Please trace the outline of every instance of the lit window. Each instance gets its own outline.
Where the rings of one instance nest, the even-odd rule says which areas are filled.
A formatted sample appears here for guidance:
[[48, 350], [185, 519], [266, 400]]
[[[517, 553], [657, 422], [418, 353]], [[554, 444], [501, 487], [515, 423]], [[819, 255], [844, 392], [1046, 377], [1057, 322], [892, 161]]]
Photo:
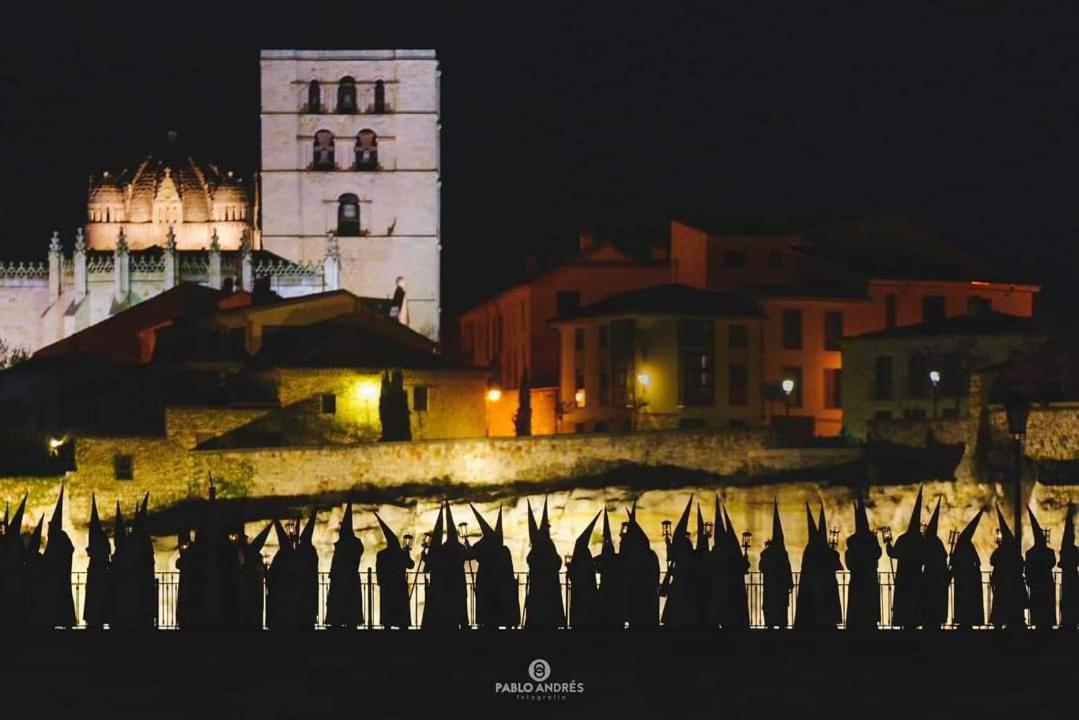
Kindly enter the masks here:
[[356, 236], [360, 235], [360, 224], [359, 201], [358, 197], [354, 194], [349, 193], [340, 196], [338, 200], [338, 212], [337, 235], [342, 236]]
[[378, 170], [378, 159], [377, 136], [372, 130], [365, 129], [358, 132], [355, 150], [355, 169], [360, 170]]
[[354, 79], [348, 75], [339, 80], [338, 90], [337, 113], [356, 113], [356, 87]]
[[321, 130], [316, 133], [314, 138], [313, 159], [313, 168], [317, 170], [331, 170], [335, 169], [334, 144], [334, 137], [333, 133], [327, 130]]

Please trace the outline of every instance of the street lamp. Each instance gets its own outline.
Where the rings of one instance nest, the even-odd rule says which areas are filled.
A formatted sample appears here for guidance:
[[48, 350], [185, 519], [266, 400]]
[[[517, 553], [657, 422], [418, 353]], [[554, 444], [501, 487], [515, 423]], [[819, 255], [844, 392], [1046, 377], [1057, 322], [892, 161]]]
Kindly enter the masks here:
[[838, 528], [833, 528], [829, 530], [829, 545], [834, 551], [838, 545], [839, 536], [839, 532]]
[[937, 418], [937, 397], [938, 387], [941, 381], [941, 373], [937, 370], [931, 370], [929, 373], [929, 378], [931, 385], [932, 407], [932, 418], [935, 422]]
[[467, 542], [468, 530], [468, 522], [461, 522], [458, 526], [459, 533], [462, 538]]
[[704, 525], [704, 533], [706, 538], [711, 538], [713, 534], [714, 524], [710, 522], [706, 522]]
[[752, 533], [749, 531], [744, 531], [742, 534], [742, 546], [744, 553], [748, 555], [748, 551], [751, 545], [751, 541]]
[[620, 527], [620, 537], [625, 537], [628, 532], [629, 528], [629, 522], [623, 521]]
[[784, 394], [785, 410], [785, 416], [789, 417], [790, 401], [791, 395], [795, 387], [795, 383], [793, 379], [789, 378], [784, 378], [781, 383], [781, 387]]
[[1022, 467], [1023, 448], [1030, 409], [1030, 404], [1022, 394], [1013, 389], [1009, 393], [1005, 406], [1009, 431], [1015, 441], [1014, 494], [1014, 515], [1015, 535], [1020, 554], [1022, 545]]
[[403, 547], [406, 552], [410, 552], [413, 546], [414, 537], [410, 534], [405, 534], [403, 537], [404, 542]]
[[672, 536], [672, 522], [669, 520], [664, 520], [661, 522], [662, 532], [662, 536], [667, 545], [669, 546], [671, 542]]

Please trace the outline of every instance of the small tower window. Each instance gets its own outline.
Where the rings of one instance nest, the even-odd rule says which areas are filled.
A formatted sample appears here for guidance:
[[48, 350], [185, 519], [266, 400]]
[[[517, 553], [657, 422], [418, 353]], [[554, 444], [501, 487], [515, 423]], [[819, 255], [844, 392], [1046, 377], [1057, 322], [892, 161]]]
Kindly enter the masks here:
[[307, 111], [311, 113], [317, 113], [321, 112], [321, 89], [319, 81], [315, 80], [310, 82], [308, 86], [308, 92]]
[[348, 75], [339, 80], [337, 110], [340, 113], [355, 113], [357, 108], [356, 97], [356, 87], [354, 79]]
[[355, 169], [360, 170], [378, 170], [378, 162], [377, 136], [371, 129], [365, 129], [358, 132], [355, 150]]
[[374, 112], [377, 114], [382, 114], [386, 112], [385, 97], [385, 89], [384, 82], [380, 79], [375, 82], [374, 95]]
[[349, 193], [340, 196], [338, 202], [337, 236], [356, 236], [360, 235], [360, 225], [359, 202], [358, 197], [354, 194]]
[[331, 170], [335, 169], [334, 147], [334, 137], [331, 131], [325, 130], [320, 130], [315, 135], [314, 141], [313, 162], [314, 169], [319, 170]]

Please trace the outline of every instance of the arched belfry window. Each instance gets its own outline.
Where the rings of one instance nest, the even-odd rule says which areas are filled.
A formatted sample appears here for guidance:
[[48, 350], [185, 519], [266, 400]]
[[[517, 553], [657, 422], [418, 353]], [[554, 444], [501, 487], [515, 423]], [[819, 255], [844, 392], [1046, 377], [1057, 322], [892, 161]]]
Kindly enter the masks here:
[[321, 90], [320, 83], [316, 80], [309, 82], [308, 89], [307, 111], [311, 113], [317, 113], [321, 112]]
[[340, 113], [355, 113], [357, 109], [357, 100], [356, 85], [354, 79], [350, 76], [345, 76], [339, 81], [338, 88], [338, 94], [337, 111]]
[[385, 99], [385, 86], [383, 80], [380, 79], [375, 82], [374, 95], [374, 113], [381, 114], [386, 112]]
[[363, 129], [358, 133], [355, 149], [355, 170], [378, 170], [378, 159], [377, 136], [371, 129]]
[[334, 147], [334, 138], [333, 133], [327, 130], [320, 130], [315, 133], [313, 153], [313, 168], [317, 170], [331, 170], [335, 169]]
[[359, 199], [355, 194], [348, 193], [340, 196], [338, 200], [338, 208], [337, 231], [337, 236], [360, 236], [360, 228]]

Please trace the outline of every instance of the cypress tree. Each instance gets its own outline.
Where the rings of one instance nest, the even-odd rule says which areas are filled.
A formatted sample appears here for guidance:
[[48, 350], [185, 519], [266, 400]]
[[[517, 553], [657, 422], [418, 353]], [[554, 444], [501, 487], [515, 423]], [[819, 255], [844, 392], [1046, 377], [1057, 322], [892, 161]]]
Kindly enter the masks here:
[[514, 416], [515, 429], [518, 437], [531, 436], [531, 423], [530, 388], [527, 370], [522, 375], [519, 385], [518, 392], [518, 409]]

